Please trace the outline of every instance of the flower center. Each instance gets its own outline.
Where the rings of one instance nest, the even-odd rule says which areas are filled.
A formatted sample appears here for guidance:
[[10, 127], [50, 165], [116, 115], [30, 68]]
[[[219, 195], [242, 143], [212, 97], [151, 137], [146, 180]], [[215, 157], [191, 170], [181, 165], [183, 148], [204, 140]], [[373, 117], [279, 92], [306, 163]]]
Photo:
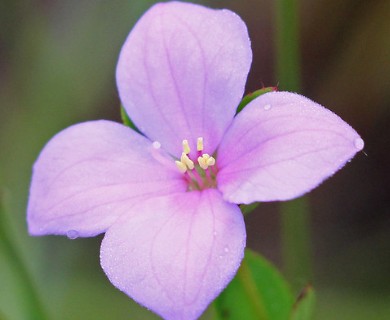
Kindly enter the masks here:
[[188, 184], [188, 190], [203, 190], [209, 188], [216, 188], [217, 185], [216, 180], [217, 169], [215, 165], [215, 158], [206, 153], [203, 153], [203, 138], [199, 137], [197, 140], [197, 160], [190, 159], [190, 152], [191, 150], [189, 145], [188, 140], [183, 140], [182, 144], [183, 146], [183, 151], [180, 160], [176, 160], [175, 162], [178, 169], [184, 176]]

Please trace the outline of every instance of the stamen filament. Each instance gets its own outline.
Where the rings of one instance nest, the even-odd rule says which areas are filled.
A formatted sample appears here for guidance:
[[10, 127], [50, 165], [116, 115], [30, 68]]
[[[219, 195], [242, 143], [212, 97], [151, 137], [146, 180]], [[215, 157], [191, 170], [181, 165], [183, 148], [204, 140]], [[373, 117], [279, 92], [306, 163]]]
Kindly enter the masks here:
[[190, 178], [190, 182], [191, 182], [195, 183], [196, 187], [196, 189], [197, 187], [200, 191], [203, 187], [202, 183], [201, 185], [202, 180], [199, 176], [197, 170], [193, 170], [195, 171], [187, 171], [186, 173]]

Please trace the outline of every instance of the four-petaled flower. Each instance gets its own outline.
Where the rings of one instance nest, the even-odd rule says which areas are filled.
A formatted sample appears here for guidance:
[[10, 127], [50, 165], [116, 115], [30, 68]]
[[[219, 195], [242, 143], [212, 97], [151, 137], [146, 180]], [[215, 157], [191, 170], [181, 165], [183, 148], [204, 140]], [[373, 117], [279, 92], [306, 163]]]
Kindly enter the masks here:
[[139, 134], [125, 126], [109, 121], [93, 121], [75, 125], [57, 134], [44, 148], [34, 166], [28, 209], [28, 227], [31, 235], [67, 235], [71, 238], [93, 236], [106, 232], [101, 247], [101, 265], [112, 283], [135, 300], [167, 319], [196, 319], [234, 276], [243, 257], [246, 236], [243, 218], [237, 204], [247, 204], [257, 201], [275, 201], [293, 199], [311, 190], [341, 167], [363, 147], [363, 141], [351, 127], [330, 111], [301, 95], [285, 92], [274, 92], [263, 95], [253, 101], [234, 118], [236, 108], [242, 97], [252, 58], [246, 26], [237, 15], [227, 10], [214, 10], [191, 4], [171, 2], [153, 6], [138, 22], [124, 44], [120, 55], [116, 74], [120, 97], [126, 111], [143, 134]]

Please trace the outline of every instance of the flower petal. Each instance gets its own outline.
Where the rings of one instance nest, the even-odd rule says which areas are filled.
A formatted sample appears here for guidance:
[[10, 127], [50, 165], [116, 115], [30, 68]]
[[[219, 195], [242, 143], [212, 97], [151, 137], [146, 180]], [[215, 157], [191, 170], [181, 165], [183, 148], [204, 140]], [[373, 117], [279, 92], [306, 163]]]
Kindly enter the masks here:
[[259, 97], [250, 104], [237, 116], [221, 144], [218, 154], [218, 186], [227, 201], [238, 203], [250, 203], [256, 201], [288, 200], [302, 195], [315, 187], [338, 170], [359, 151], [363, 148], [364, 142], [351, 127], [335, 114], [316, 103], [300, 95], [287, 92], [272, 92]]
[[186, 189], [185, 184], [174, 166], [173, 160], [169, 161], [153, 147], [150, 141], [124, 126], [110, 121], [95, 121], [75, 125], [57, 134], [44, 148], [34, 166], [27, 214], [29, 231], [32, 235], [55, 234], [67, 235], [72, 238], [79, 236], [92, 236], [105, 231], [123, 212], [130, 213], [132, 205], [141, 200]]
[[200, 192], [196, 191], [163, 197], [138, 205], [139, 214], [128, 217], [123, 216], [108, 230], [103, 240], [101, 250], [101, 264], [111, 282], [139, 303], [149, 308], [167, 320], [184, 319], [189, 320], [198, 318], [212, 300], [220, 293], [233, 277], [237, 270], [243, 257], [245, 244], [245, 228], [242, 215], [237, 206], [223, 201], [220, 192], [214, 189], [210, 189]]
[[165, 149], [178, 158], [182, 152], [181, 145], [182, 139], [188, 139], [193, 150], [195, 150], [197, 137], [203, 137], [205, 142], [205, 152], [212, 154], [232, 120], [237, 106], [244, 92], [245, 83], [252, 57], [246, 26], [236, 14], [227, 10], [214, 10], [188, 3], [171, 2], [156, 4], [140, 19], [128, 37], [122, 49], [117, 66], [117, 81], [120, 97], [127, 112], [139, 129], [151, 139], [160, 141]]

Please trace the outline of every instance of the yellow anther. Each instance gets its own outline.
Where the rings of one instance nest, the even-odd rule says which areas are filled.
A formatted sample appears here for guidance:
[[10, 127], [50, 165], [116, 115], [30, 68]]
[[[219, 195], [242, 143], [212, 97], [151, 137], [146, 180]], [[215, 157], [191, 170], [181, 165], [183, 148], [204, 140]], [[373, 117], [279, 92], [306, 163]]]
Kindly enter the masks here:
[[200, 166], [203, 170], [206, 170], [208, 167], [206, 160], [202, 157], [198, 157], [198, 162]]
[[181, 158], [181, 162], [187, 166], [187, 168], [191, 170], [194, 169], [194, 164], [192, 160], [184, 153], [186, 152], [183, 152]]
[[190, 149], [189, 145], [188, 140], [183, 140], [182, 143], [183, 148], [183, 152], [186, 154], [189, 154], [190, 153]]
[[211, 157], [209, 157], [206, 161], [207, 165], [209, 166], [213, 166], [215, 163], [215, 158]]
[[187, 171], [187, 167], [183, 162], [179, 161], [175, 161], [177, 167], [181, 173], [185, 173]]
[[203, 149], [203, 139], [202, 137], [198, 137], [197, 140], [197, 151], [202, 151]]
[[207, 154], [203, 154], [202, 156], [198, 157], [198, 162], [200, 167], [205, 170], [210, 166], [213, 166], [215, 163], [215, 159]]

